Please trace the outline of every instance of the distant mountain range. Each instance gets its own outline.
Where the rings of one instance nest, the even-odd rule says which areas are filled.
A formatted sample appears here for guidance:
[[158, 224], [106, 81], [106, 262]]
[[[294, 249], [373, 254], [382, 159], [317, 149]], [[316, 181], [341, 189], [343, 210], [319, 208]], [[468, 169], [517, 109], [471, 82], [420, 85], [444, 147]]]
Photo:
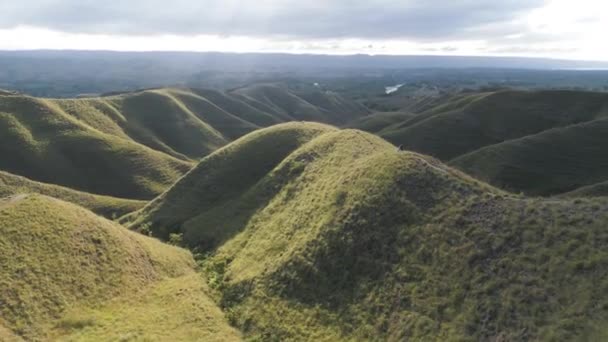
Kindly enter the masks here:
[[129, 52], [107, 51], [51, 50], [27, 50], [23, 51], [0, 51], [0, 59], [10, 59], [35, 60], [52, 63], [65, 63], [71, 60], [87, 63], [104, 62], [112, 64], [147, 62], [163, 64], [168, 67], [178, 69], [185, 69], [193, 67], [204, 70], [242, 71], [246, 70], [291, 69], [307, 68], [311, 69], [336, 68], [371, 69], [428, 68], [496, 68], [543, 69], [608, 68], [608, 62], [522, 57], [449, 56], [423, 55], [330, 55], [308, 54], [264, 53], [185, 52]]
[[153, 87], [181, 86], [210, 87], [223, 89], [279, 77], [309, 77], [320, 79], [351, 76], [355, 73], [361, 76], [369, 76], [375, 72], [386, 72], [392, 70], [425, 69], [464, 69], [468, 68], [548, 70], [561, 69], [608, 69], [608, 62], [598, 62], [509, 57], [486, 57], [349, 55], [345, 56], [247, 53], [144, 52], [72, 51], [39, 50], [35, 51], [0, 51], [0, 88], [15, 89], [32, 95], [49, 97], [72, 97], [81, 94], [97, 94], [118, 90], [130, 90]]

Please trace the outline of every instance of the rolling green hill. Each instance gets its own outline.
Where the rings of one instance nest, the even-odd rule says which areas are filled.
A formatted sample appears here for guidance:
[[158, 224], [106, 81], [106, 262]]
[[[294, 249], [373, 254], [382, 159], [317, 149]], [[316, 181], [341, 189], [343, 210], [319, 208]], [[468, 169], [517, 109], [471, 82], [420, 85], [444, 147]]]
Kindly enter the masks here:
[[409, 120], [417, 115], [409, 113], [401, 112], [379, 112], [355, 120], [350, 122], [346, 125], [344, 127], [361, 130], [372, 133], [377, 133], [390, 126]]
[[240, 99], [238, 95], [221, 92], [216, 90], [192, 89], [194, 93], [202, 97], [215, 104], [219, 107], [235, 116], [260, 127], [266, 127], [283, 122], [283, 118], [275, 116], [272, 112], [266, 112], [255, 107]]
[[[0, 91], [0, 340], [122, 341], [331, 341], [386, 340], [438, 341], [603, 340], [608, 338], [608, 231], [607, 176], [608, 94], [565, 91], [464, 93], [410, 104], [422, 113], [391, 112], [370, 114], [366, 109], [329, 91], [291, 89], [275, 84], [256, 84], [224, 92], [198, 89], [153, 89], [81, 99], [42, 99]], [[145, 234], [192, 249], [193, 253], [161, 243]], [[401, 144], [415, 152], [399, 151], [393, 144]], [[125, 227], [94, 214], [119, 219]], [[350, 128], [342, 130], [326, 123]]]
[[82, 206], [92, 211], [97, 214], [108, 218], [119, 217], [142, 208], [148, 202], [133, 200], [123, 199], [97, 195], [81, 192], [67, 188], [33, 181], [23, 177], [0, 171], [0, 198], [23, 194], [39, 194], [59, 199]]
[[161, 192], [191, 168], [191, 163], [170, 156], [137, 143], [132, 140], [105, 133], [68, 114], [50, 100], [39, 99], [23, 96], [0, 96], [0, 153], [3, 157], [0, 161], [0, 170], [43, 182], [61, 185], [88, 192], [127, 198], [149, 198]]
[[417, 119], [387, 129], [379, 134], [395, 144], [401, 144], [410, 149], [435, 156], [446, 161], [486, 146], [539, 133], [549, 129], [590, 121], [602, 117], [608, 113], [608, 94], [568, 91], [543, 91], [535, 92], [513, 91], [501, 91], [488, 94], [475, 94], [454, 100], [421, 114]]
[[506, 189], [517, 192], [521, 191], [533, 195], [553, 195], [571, 191], [584, 186], [591, 185], [604, 181], [608, 172], [608, 156], [605, 149], [608, 142], [608, 118], [606, 118], [567, 127], [549, 130], [538, 134], [486, 147], [453, 160], [450, 164], [477, 178]]
[[[492, 92], [465, 92], [437, 99], [432, 107], [402, 120], [389, 113], [378, 113], [355, 121], [348, 126], [372, 132], [405, 149], [431, 155], [480, 179], [507, 190], [536, 195], [552, 195], [571, 191], [577, 188], [605, 181], [605, 161], [599, 149], [607, 143], [604, 128], [604, 121], [608, 116], [608, 93], [573, 91], [533, 91], [501, 90]], [[399, 121], [387, 125], [388, 117]], [[576, 169], [581, 164], [581, 170]]]
[[[271, 171], [288, 155], [315, 136], [335, 130], [335, 128], [321, 124], [295, 122], [279, 125], [252, 133], [242, 138], [209, 156], [189, 173], [189, 176], [176, 184], [168, 191], [157, 198], [137, 214], [138, 218], [148, 215], [154, 216], [156, 222], [150, 227], [155, 235], [167, 238], [170, 233], [179, 232], [181, 223], [200, 214], [204, 208], [213, 215], [217, 214], [235, 217], [231, 205]], [[240, 219], [247, 220], [247, 214], [255, 210], [257, 206], [263, 204], [263, 198], [251, 198], [250, 209], [244, 209]], [[222, 218], [215, 218], [219, 225]], [[191, 233], [198, 234], [198, 230]], [[221, 230], [217, 234], [224, 234]]]
[[[133, 199], [150, 199], [161, 193], [189, 170], [197, 161], [231, 141], [262, 127], [282, 122], [302, 119], [308, 112], [316, 121], [334, 123], [348, 121], [366, 113], [364, 108], [333, 93], [304, 93], [315, 105], [277, 86], [261, 85], [247, 88], [252, 92], [271, 90], [273, 103], [266, 105], [254, 99], [243, 100], [244, 96], [235, 93], [206, 90], [172, 89], [154, 89], [90, 98], [68, 99], [42, 99], [6, 92], [0, 93], [0, 154], [4, 155], [0, 162], [0, 170], [41, 182], [59, 185], [91, 193]], [[249, 102], [267, 110], [257, 108]]]
[[577, 189], [560, 195], [560, 196], [565, 197], [597, 197], [608, 196], [608, 181], [582, 187]]
[[327, 91], [325, 92], [318, 90], [302, 93], [292, 92], [283, 86], [268, 84], [256, 84], [231, 91], [250, 104], [271, 113], [285, 121], [311, 121], [335, 124], [343, 124], [370, 113], [369, 110], [363, 106], [359, 105], [355, 102], [346, 100], [335, 93]]
[[163, 244], [153, 239], [134, 233], [74, 205], [44, 196], [31, 195], [13, 197], [0, 201], [0, 304], [0, 338], [20, 336], [27, 340], [104, 341], [131, 340], [165, 340], [169, 338], [175, 341], [201, 340], [220, 341], [239, 340], [239, 334], [228, 325], [222, 313], [206, 294], [208, 290], [194, 270], [194, 261], [187, 251]]
[[[170, 233], [183, 234], [182, 242], [201, 253], [208, 253], [203, 265], [210, 285], [217, 293], [218, 301], [232, 323], [252, 340], [560, 340], [598, 340], [607, 335], [608, 307], [607, 233], [608, 200], [531, 199], [510, 195], [475, 180], [431, 158], [411, 152], [399, 152], [392, 145], [375, 136], [355, 130], [341, 131], [313, 124], [291, 124], [272, 127], [244, 137], [202, 160], [197, 167], [151, 204], [127, 218], [131, 227], [165, 237]], [[268, 148], [268, 141], [281, 140], [281, 147]], [[242, 172], [223, 172], [238, 169]]]

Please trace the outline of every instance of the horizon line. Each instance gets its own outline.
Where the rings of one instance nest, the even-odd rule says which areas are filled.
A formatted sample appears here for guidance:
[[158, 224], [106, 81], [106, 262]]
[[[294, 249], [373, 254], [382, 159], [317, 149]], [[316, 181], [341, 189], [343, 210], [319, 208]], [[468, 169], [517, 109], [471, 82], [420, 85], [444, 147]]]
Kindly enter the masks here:
[[513, 55], [481, 55], [467, 54], [457, 55], [435, 54], [397, 54], [383, 53], [379, 54], [367, 53], [327, 53], [305, 52], [283, 51], [229, 51], [211, 50], [207, 51], [185, 50], [124, 50], [102, 49], [81, 49], [44, 48], [40, 49], [0, 49], [0, 53], [37, 52], [57, 52], [102, 53], [122, 53], [145, 54], [145, 53], [168, 54], [172, 53], [177, 54], [221, 54], [244, 55], [250, 54], [257, 55], [276, 55], [299, 56], [347, 57], [356, 57], [360, 56], [369, 57], [415, 57], [438, 58], [476, 58], [499, 59], [547, 60], [566, 62], [601, 63], [608, 65], [608, 60], [579, 59], [535, 56]]

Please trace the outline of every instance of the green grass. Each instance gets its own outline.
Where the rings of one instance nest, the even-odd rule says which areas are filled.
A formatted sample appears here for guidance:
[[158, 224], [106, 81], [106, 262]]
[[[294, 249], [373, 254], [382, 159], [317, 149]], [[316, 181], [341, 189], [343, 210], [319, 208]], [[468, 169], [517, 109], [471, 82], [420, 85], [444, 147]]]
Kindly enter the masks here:
[[286, 121], [310, 121], [323, 122], [333, 124], [343, 124], [369, 113], [366, 108], [355, 103], [347, 100], [334, 93], [328, 92], [313, 91], [299, 94], [291, 92], [283, 86], [270, 84], [259, 84], [241, 88], [231, 91], [240, 97], [251, 105], [255, 105], [259, 109], [263, 109], [272, 113]]
[[[585, 339], [604, 334], [608, 316], [608, 271], [603, 267], [608, 261], [606, 224], [608, 220], [608, 200], [529, 199], [508, 194], [475, 180], [431, 158], [411, 152], [398, 152], [392, 145], [375, 136], [358, 131], [325, 129], [289, 149], [261, 150], [255, 159], [250, 157], [264, 135], [277, 134], [272, 128], [251, 134], [203, 160], [198, 167], [145, 209], [130, 217], [133, 227], [151, 229], [157, 236], [182, 232], [184, 243], [207, 255], [202, 264], [210, 285], [229, 320], [251, 340], [278, 341], [301, 340], [539, 340], [556, 341]], [[248, 165], [244, 181], [241, 173], [217, 175], [206, 171], [233, 169], [235, 165]], [[311, 129], [303, 123], [297, 130]], [[273, 160], [258, 164], [254, 160]]]
[[[458, 94], [438, 100], [434, 106], [417, 115], [371, 131], [397, 145], [402, 145], [405, 149], [431, 155], [461, 169], [475, 177], [506, 190], [534, 195], [555, 195], [605, 181], [606, 166], [600, 147], [605, 144], [603, 123], [608, 112], [608, 97], [605, 93], [577, 91], [531, 91], [501, 90], [503, 91]], [[361, 128], [365, 130], [367, 124], [383, 126], [387, 119], [382, 113], [362, 119]]]
[[49, 334], [53, 340], [70, 341], [109, 341], [207, 341], [212, 342], [241, 341], [240, 333], [228, 325], [223, 313], [208, 295], [210, 291], [200, 275], [193, 273], [185, 276], [163, 280], [142, 291], [115, 298], [99, 307], [68, 310]]
[[605, 152], [605, 147], [608, 143], [608, 119], [601, 119], [593, 121], [546, 131], [542, 133], [486, 147], [453, 160], [450, 164], [464, 171], [473, 176], [500, 187], [516, 192], [522, 192], [532, 195], [553, 195], [572, 191], [581, 187], [605, 181], [608, 170], [608, 156]]
[[231, 114], [244, 120], [260, 127], [266, 127], [283, 122], [281, 118], [275, 116], [271, 113], [258, 109], [241, 100], [236, 96], [215, 90], [199, 89], [192, 89], [193, 93], [206, 99]]
[[[152, 231], [157, 236], [168, 238], [169, 234], [174, 232], [174, 226], [202, 213], [205, 208], [210, 211], [215, 210], [229, 216], [235, 214], [221, 209], [236, 200], [264, 177], [288, 154], [317, 135], [334, 130], [332, 127], [320, 124], [306, 123], [288, 123], [257, 131], [240, 139], [206, 158], [184, 178], [142, 210], [123, 220], [137, 220], [129, 225], [140, 225], [139, 217], [153, 217], [150, 223]], [[262, 198], [252, 200], [250, 211], [255, 209]], [[246, 213], [241, 218], [246, 219]], [[188, 235], [185, 242], [189, 242]]]
[[570, 197], [574, 198], [575, 197], [599, 197], [608, 196], [608, 181], [603, 182], [591, 185], [585, 186], [569, 192], [559, 195], [562, 197], [566, 197], [566, 198]]
[[171, 150], [194, 159], [200, 158], [226, 144], [227, 140], [219, 131], [208, 123], [200, 119], [185, 103], [174, 97], [170, 90], [153, 90], [112, 98], [107, 98], [127, 119], [134, 128], [132, 129], [141, 140], [147, 137], [152, 137], [161, 142]]
[[59, 199], [79, 205], [88, 209], [99, 215], [109, 218], [116, 218], [137, 210], [143, 207], [148, 202], [133, 200], [123, 199], [97, 195], [82, 192], [59, 186], [37, 182], [25, 178], [0, 171], [0, 198], [5, 197], [22, 194], [39, 194]]
[[[603, 148], [608, 131], [605, 94], [573, 92], [502, 92], [465, 95], [435, 101], [438, 106], [414, 117], [392, 112], [365, 117], [366, 111], [330, 92], [301, 93], [271, 85], [255, 85], [226, 92], [161, 89], [79, 100], [38, 99], [17, 95], [0, 96], [0, 170], [0, 197], [0, 215], [0, 340], [121, 341], [220, 341], [245, 339], [255, 341], [322, 341], [383, 340], [434, 341], [604, 340], [608, 333], [608, 231], [608, 199], [602, 197], [608, 165]], [[272, 123], [306, 119], [354, 125], [409, 140], [407, 145], [451, 161], [449, 166], [422, 154], [400, 151], [378, 136], [351, 129], [342, 130], [320, 123], [292, 122], [257, 130]], [[129, 228], [194, 250], [202, 275], [198, 273], [191, 253], [130, 231], [73, 203], [110, 217], [139, 209], [119, 219]], [[147, 203], [89, 194], [37, 181], [130, 198], [158, 197]], [[549, 198], [527, 198], [497, 188], [537, 195], [567, 194]], [[492, 185], [470, 177], [454, 166]]]
[[305, 101], [325, 111], [326, 117], [322, 122], [338, 125], [342, 125], [353, 120], [354, 119], [369, 114], [370, 112], [367, 108], [353, 101], [350, 101], [341, 96], [337, 93], [330, 91], [310, 90], [294, 92], [295, 94]]
[[[204, 90], [174, 89], [153, 89], [100, 97], [72, 99], [40, 99], [6, 92], [0, 98], [0, 154], [4, 155], [0, 162], [0, 170], [46, 183], [59, 185], [91, 193], [131, 199], [151, 199], [164, 191], [192, 167], [194, 163], [231, 141], [262, 127], [307, 117], [324, 122], [348, 120], [362, 113], [366, 109], [333, 93], [300, 94], [316, 101], [317, 105], [309, 103], [299, 96], [279, 87], [259, 86], [274, 101], [266, 106], [256, 100], [244, 98], [236, 93]], [[262, 110], [249, 103], [259, 104]]]
[[194, 94], [189, 91], [183, 91], [173, 90], [169, 94], [180, 101], [199, 117], [202, 121], [207, 123], [213, 127], [227, 139], [234, 140], [261, 127], [244, 120], [239, 117], [228, 112], [212, 102], [199, 95]]
[[514, 91], [500, 91], [493, 93], [480, 93], [457, 98], [421, 114], [413, 119], [387, 129], [379, 134], [395, 144], [402, 144], [408, 149], [431, 155], [446, 161], [486, 146], [539, 133], [549, 129], [567, 126], [593, 120], [602, 116], [608, 103], [608, 96], [603, 93], [568, 91], [542, 91], [536, 92]]
[[402, 112], [379, 112], [354, 120], [343, 127], [357, 129], [372, 133], [377, 133], [388, 127], [398, 123], [400, 123], [412, 118], [416, 116], [414, 114]]
[[238, 340], [238, 335], [228, 325], [221, 312], [211, 301], [201, 280], [194, 270], [194, 261], [187, 251], [129, 231], [86, 210], [74, 205], [44, 196], [30, 195], [10, 198], [0, 201], [0, 298], [1, 336], [21, 336], [27, 340], [89, 340], [160, 341], [172, 336], [174, 341], [189, 341], [209, 338], [213, 340]]
[[3, 157], [0, 161], [1, 170], [42, 182], [61, 185], [87, 192], [126, 198], [146, 199], [157, 195], [191, 168], [191, 163], [177, 159], [139, 144], [131, 140], [104, 133], [69, 115], [51, 101], [22, 96], [10, 96], [0, 98], [0, 153]]

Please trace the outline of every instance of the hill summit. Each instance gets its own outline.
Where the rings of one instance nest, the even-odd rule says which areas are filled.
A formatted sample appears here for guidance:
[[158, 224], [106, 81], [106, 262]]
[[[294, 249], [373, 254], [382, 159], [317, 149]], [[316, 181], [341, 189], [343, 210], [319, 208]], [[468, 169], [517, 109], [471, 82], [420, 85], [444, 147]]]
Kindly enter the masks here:
[[259, 128], [290, 121], [311, 120], [333, 124], [340, 124], [357, 118], [368, 113], [367, 109], [353, 101], [347, 100], [334, 93], [317, 91], [296, 93], [284, 87], [270, 84], [260, 84], [229, 92], [195, 89], [150, 89], [104, 96], [73, 99], [46, 99], [6, 92], [0, 92], [0, 170], [32, 180], [66, 187], [91, 193], [130, 199], [149, 200], [160, 194], [190, 169], [197, 161], [230, 142]]
[[[188, 251], [164, 244], [154, 239], [131, 232], [80, 207], [48, 197], [37, 195], [19, 195], [0, 200], [0, 307], [0, 340], [19, 340], [18, 336], [28, 340], [88, 340], [92, 341], [141, 340], [165, 340], [172, 338], [179, 340], [239, 340], [239, 334], [229, 327], [221, 311], [207, 296], [199, 276], [194, 269], [194, 261]], [[164, 312], [167, 316], [151, 313]]]
[[605, 224], [608, 220], [608, 203], [604, 200], [532, 199], [511, 195], [473, 179], [427, 156], [401, 151], [376, 136], [354, 130], [339, 130], [316, 124], [299, 123], [276, 126], [253, 133], [204, 158], [195, 169], [143, 209], [126, 218], [133, 228], [147, 230], [160, 237], [182, 233], [185, 245], [208, 255], [204, 263], [210, 286], [218, 292], [220, 306], [229, 314], [228, 318], [250, 338], [284, 340], [408, 340], [569, 340], [575, 338], [597, 339], [606, 336], [608, 280]]

